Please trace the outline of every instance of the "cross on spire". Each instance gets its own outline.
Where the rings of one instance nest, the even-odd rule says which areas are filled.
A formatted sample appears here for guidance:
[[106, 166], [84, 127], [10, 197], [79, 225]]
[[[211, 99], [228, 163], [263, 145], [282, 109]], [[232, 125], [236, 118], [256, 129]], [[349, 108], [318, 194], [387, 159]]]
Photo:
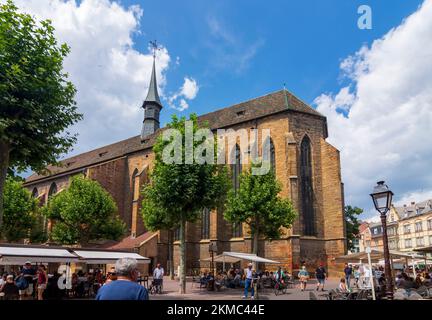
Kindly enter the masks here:
[[149, 43], [153, 52], [153, 56], [155, 59], [156, 55], [156, 52], [159, 50], [161, 50], [161, 47], [157, 44], [157, 40], [152, 40], [154, 41], [149, 41]]

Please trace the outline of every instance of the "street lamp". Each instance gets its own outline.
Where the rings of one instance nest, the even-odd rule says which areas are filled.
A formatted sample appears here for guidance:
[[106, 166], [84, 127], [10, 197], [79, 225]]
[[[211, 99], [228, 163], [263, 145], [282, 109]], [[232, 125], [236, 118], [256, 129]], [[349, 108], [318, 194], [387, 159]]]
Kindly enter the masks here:
[[392, 201], [393, 193], [387, 186], [384, 181], [379, 181], [374, 188], [372, 193], [370, 194], [373, 200], [375, 208], [380, 214], [381, 221], [383, 230], [383, 242], [384, 254], [385, 266], [386, 288], [386, 293], [387, 299], [392, 300], [393, 298], [393, 282], [391, 270], [390, 257], [388, 242], [386, 219], [386, 214], [390, 209]]

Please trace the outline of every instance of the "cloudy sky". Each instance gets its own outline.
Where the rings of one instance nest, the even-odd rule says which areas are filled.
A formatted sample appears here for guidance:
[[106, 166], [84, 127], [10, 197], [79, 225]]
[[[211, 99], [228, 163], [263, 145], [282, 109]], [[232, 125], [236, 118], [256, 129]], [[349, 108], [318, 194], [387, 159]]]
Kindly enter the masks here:
[[[147, 42], [156, 38], [162, 47], [157, 56], [157, 75], [164, 106], [162, 124], [168, 121], [173, 113], [184, 115], [194, 112], [201, 114], [280, 89], [286, 84], [288, 89], [328, 117], [330, 142], [341, 150], [343, 179], [345, 183], [346, 203], [365, 208], [365, 218], [375, 217], [368, 194], [377, 180], [385, 180], [395, 193], [397, 202], [420, 201], [432, 197], [432, 22], [432, 0], [372, 0], [366, 1], [326, 0], [289, 1], [227, 0], [213, 1], [185, 0], [181, 1], [99, 0], [15, 0], [18, 6], [37, 17], [52, 19], [59, 41], [70, 44], [72, 51], [64, 66], [78, 90], [77, 103], [86, 118], [73, 129], [79, 133], [79, 141], [71, 155], [139, 134], [143, 115], [140, 107], [147, 91], [152, 59]], [[366, 2], [372, 9], [372, 30], [361, 30], [357, 27], [358, 7]]]

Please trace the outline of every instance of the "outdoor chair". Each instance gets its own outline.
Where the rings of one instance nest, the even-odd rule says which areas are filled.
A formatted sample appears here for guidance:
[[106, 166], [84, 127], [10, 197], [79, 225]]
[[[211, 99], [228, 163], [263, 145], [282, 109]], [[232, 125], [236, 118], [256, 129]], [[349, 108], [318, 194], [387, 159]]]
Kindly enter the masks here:
[[202, 286], [201, 276], [193, 276], [192, 279], [191, 287], [193, 288], [198, 285], [201, 290]]
[[430, 298], [429, 291], [427, 287], [426, 286], [422, 286], [417, 289], [411, 289], [415, 292], [416, 292], [424, 298]]
[[309, 300], [319, 300], [317, 296], [316, 296], [314, 292], [310, 291], [309, 294]]

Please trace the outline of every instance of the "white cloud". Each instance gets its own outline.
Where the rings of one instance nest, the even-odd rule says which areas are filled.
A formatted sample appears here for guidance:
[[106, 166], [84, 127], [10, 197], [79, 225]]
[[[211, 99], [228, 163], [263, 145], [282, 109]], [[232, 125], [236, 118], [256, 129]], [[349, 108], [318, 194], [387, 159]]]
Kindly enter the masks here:
[[362, 220], [369, 223], [376, 223], [381, 222], [381, 220], [380, 216], [376, 215], [378, 216], [375, 216]]
[[371, 206], [369, 194], [377, 180], [385, 180], [395, 193], [395, 200], [413, 198], [416, 202], [432, 196], [432, 171], [430, 167], [432, 156], [432, 40], [432, 0], [426, 0], [420, 8], [399, 26], [391, 30], [380, 39], [374, 41], [370, 48], [364, 47], [341, 63], [341, 70], [351, 83], [336, 94], [324, 94], [315, 99], [318, 111], [327, 116], [329, 127], [329, 141], [341, 150], [342, 170], [346, 193], [346, 203], [361, 206], [371, 213], [367, 208]]
[[397, 206], [409, 205], [412, 202], [421, 202], [427, 200], [432, 199], [432, 190], [413, 190], [415, 191], [408, 192], [402, 195], [395, 203], [396, 207]]
[[195, 98], [198, 92], [199, 88], [196, 81], [192, 78], [189, 78], [185, 77], [183, 86], [182, 86], [180, 94], [184, 96], [186, 98], [190, 100]]
[[[71, 48], [71, 54], [65, 59], [64, 67], [78, 91], [76, 98], [79, 109], [84, 115], [84, 120], [73, 128], [75, 132], [79, 132], [78, 141], [74, 153], [80, 152], [136, 135], [140, 133], [143, 115], [141, 106], [146, 95], [151, 73], [152, 59], [150, 52], [142, 53], [134, 49], [133, 35], [139, 32], [139, 25], [144, 11], [138, 6], [125, 7], [118, 3], [106, 0], [84, 0], [78, 4], [75, 0], [16, 0], [16, 5], [24, 11], [33, 15], [38, 19], [51, 19], [59, 42], [66, 42]], [[157, 54], [157, 77], [162, 97], [166, 81], [165, 75], [169, 66], [170, 56], [166, 48], [162, 48]]]
[[[199, 87], [195, 79], [187, 77], [185, 77], [184, 82], [180, 89], [175, 93], [168, 98], [168, 103], [170, 107], [179, 111], [185, 111], [189, 106], [186, 100], [193, 100], [198, 95]], [[177, 105], [177, 101], [179, 98], [179, 105]]]

